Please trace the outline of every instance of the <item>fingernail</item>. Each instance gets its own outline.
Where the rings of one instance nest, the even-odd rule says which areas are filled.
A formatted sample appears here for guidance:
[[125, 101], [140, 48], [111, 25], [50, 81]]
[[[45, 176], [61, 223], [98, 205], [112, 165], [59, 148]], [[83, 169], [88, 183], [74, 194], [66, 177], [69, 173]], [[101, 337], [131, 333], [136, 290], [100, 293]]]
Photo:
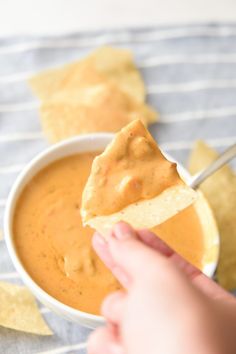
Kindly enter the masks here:
[[122, 241], [125, 240], [133, 238], [133, 235], [130, 233], [124, 232], [126, 233], [121, 232], [117, 232], [112, 235], [117, 239]]
[[106, 240], [105, 239], [102, 235], [97, 232], [95, 232], [94, 237], [94, 241], [101, 246], [103, 246], [107, 244]]
[[127, 223], [120, 222], [114, 226], [113, 231], [112, 233], [115, 238], [122, 241], [125, 240], [133, 238], [136, 238], [136, 234], [135, 232], [130, 225], [126, 224]]

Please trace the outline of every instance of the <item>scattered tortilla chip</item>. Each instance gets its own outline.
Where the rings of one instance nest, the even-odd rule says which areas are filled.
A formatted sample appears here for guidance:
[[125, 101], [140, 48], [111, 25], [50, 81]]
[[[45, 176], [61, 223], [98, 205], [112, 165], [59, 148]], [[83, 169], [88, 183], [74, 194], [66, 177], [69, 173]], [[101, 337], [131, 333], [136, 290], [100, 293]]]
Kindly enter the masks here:
[[[226, 289], [231, 290], [236, 288], [236, 176], [229, 166], [225, 166], [218, 171], [204, 182], [200, 187], [212, 208], [218, 224], [221, 239], [219, 263], [217, 270], [217, 278], [220, 284]], [[195, 146], [190, 157], [189, 165], [189, 169], [192, 174], [195, 174], [204, 168], [217, 158], [218, 153], [201, 141], [198, 141]]]
[[84, 190], [82, 198], [82, 203], [81, 214], [84, 223], [101, 230], [102, 225], [107, 229], [116, 222], [123, 220], [128, 222], [136, 228], [150, 228], [166, 220], [191, 204], [195, 200], [196, 194], [192, 189], [186, 186], [178, 174], [175, 163], [168, 161], [163, 155], [154, 140], [141, 121], [137, 120], [128, 125], [119, 132], [101, 155], [97, 156], [93, 162], [91, 172]]
[[109, 47], [101, 47], [92, 53], [85, 59], [69, 64], [57, 69], [49, 70], [43, 72], [31, 78], [29, 82], [31, 87], [35, 93], [40, 99], [45, 100], [53, 96], [59, 91], [71, 91], [101, 83], [105, 79], [114, 83], [125, 93], [132, 97], [135, 101], [143, 103], [145, 100], [145, 87], [139, 72], [135, 66], [131, 52], [127, 50]]
[[29, 83], [33, 91], [42, 101], [54, 98], [60, 91], [64, 95], [69, 92], [73, 93], [75, 91], [90, 87], [90, 86], [97, 85], [101, 84], [105, 79], [96, 71], [94, 67], [79, 62], [75, 63], [68, 64], [61, 68], [56, 69], [46, 70], [30, 79]]
[[51, 335], [52, 333], [42, 317], [37, 307], [36, 301], [33, 296], [26, 287], [20, 286], [5, 282], [0, 281], [0, 326], [12, 329], [35, 334], [42, 335]]
[[41, 110], [41, 117], [43, 129], [50, 142], [56, 142], [75, 135], [93, 132], [116, 132], [133, 120], [139, 118], [146, 124], [150, 124], [157, 121], [157, 115], [149, 106], [144, 103], [145, 99], [145, 88], [139, 72], [135, 66], [131, 52], [127, 50], [109, 47], [101, 47], [84, 59], [57, 69], [44, 71], [30, 80], [30, 84], [33, 90], [42, 101]]
[[147, 105], [135, 102], [132, 98], [125, 94], [114, 85], [110, 84], [108, 85], [100, 85], [94, 86], [70, 95], [66, 98], [59, 94], [53, 100], [44, 102], [41, 107], [41, 118], [43, 129], [47, 137], [50, 142], [55, 142], [78, 134], [82, 134], [92, 132], [116, 132], [133, 120], [140, 118], [146, 125], [156, 121], [156, 113], [152, 110]]
[[118, 85], [121, 90], [130, 96], [135, 100], [142, 103], [145, 101], [145, 87], [143, 81], [139, 72], [135, 66], [133, 56], [131, 51], [123, 49], [110, 47], [101, 47], [94, 52], [91, 56], [91, 60], [99, 73], [101, 73], [114, 83]]

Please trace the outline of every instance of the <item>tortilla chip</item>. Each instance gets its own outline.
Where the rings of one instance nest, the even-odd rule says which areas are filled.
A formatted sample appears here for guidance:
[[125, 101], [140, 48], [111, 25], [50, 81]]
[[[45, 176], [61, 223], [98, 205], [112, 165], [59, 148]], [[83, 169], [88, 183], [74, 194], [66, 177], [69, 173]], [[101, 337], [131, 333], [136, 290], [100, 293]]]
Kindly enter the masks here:
[[146, 124], [150, 124], [157, 121], [157, 114], [149, 107], [144, 103], [145, 99], [145, 95], [144, 84], [138, 71], [135, 66], [131, 52], [127, 50], [108, 47], [101, 47], [84, 59], [57, 69], [44, 71], [30, 80], [30, 84], [33, 90], [43, 102], [41, 108], [41, 117], [43, 129], [50, 142], [55, 142], [79, 134], [94, 132], [117, 132], [124, 126], [133, 120], [139, 118]]
[[[236, 176], [229, 166], [225, 166], [201, 184], [200, 188], [208, 200], [213, 210], [218, 224], [221, 239], [219, 263], [217, 270], [217, 278], [220, 284], [226, 289], [230, 290], [236, 288]], [[190, 157], [189, 168], [191, 173], [195, 174], [208, 165], [218, 156], [217, 152], [212, 149], [203, 142], [202, 141], [198, 141], [195, 146]]]
[[102, 234], [106, 236], [114, 225], [121, 220], [127, 222], [134, 227], [138, 229], [148, 228], [152, 228], [164, 222], [193, 203], [196, 198], [195, 192], [187, 186], [180, 185], [168, 188], [156, 197], [131, 204], [125, 208], [118, 212], [107, 216], [99, 216], [88, 220], [86, 224], [95, 229]]
[[136, 227], [152, 227], [174, 215], [189, 205], [194, 201], [196, 193], [190, 188], [186, 186], [179, 176], [176, 168], [176, 164], [169, 161], [164, 157], [154, 140], [141, 121], [137, 120], [128, 125], [119, 132], [101, 155], [97, 156], [93, 162], [91, 172], [84, 190], [82, 197], [82, 204], [81, 213], [83, 222], [100, 228], [100, 223], [111, 224], [120, 220], [124, 220]]
[[0, 281], [0, 326], [29, 333], [41, 335], [51, 335], [52, 333], [42, 317], [37, 307], [36, 301], [33, 296], [26, 287], [20, 286], [5, 282]]
[[91, 60], [93, 61], [94, 65], [99, 73], [101, 73], [114, 83], [118, 85], [121, 90], [130, 96], [135, 100], [142, 103], [145, 101], [145, 87], [139, 72], [135, 66], [133, 56], [131, 51], [123, 49], [118, 48], [106, 47], [101, 47], [94, 52], [91, 56]]
[[133, 59], [132, 53], [127, 50], [109, 47], [101, 47], [84, 59], [64, 66], [60, 68], [51, 70], [47, 70], [31, 78], [29, 82], [31, 87], [35, 93], [40, 99], [45, 100], [54, 96], [59, 91], [71, 91], [90, 86], [99, 84], [104, 81], [104, 79], [116, 84], [122, 91], [130, 96], [136, 101], [142, 103], [145, 101], [145, 87], [139, 72], [136, 68]]
[[44, 102], [41, 107], [41, 118], [43, 129], [50, 142], [55, 142], [79, 134], [83, 134], [91, 132], [117, 132], [124, 126], [135, 119], [140, 118], [146, 124], [152, 123], [156, 121], [156, 113], [146, 105], [138, 103], [133, 100], [112, 84], [107, 85], [99, 85], [91, 87], [73, 94], [65, 95], [58, 94], [53, 100]]
[[78, 62], [79, 63], [74, 63], [68, 64], [61, 68], [49, 70], [46, 70], [30, 79], [29, 83], [33, 91], [42, 101], [50, 99], [57, 96], [58, 92], [71, 92], [83, 89], [91, 86], [100, 84], [104, 82], [104, 78], [97, 72], [93, 66]]

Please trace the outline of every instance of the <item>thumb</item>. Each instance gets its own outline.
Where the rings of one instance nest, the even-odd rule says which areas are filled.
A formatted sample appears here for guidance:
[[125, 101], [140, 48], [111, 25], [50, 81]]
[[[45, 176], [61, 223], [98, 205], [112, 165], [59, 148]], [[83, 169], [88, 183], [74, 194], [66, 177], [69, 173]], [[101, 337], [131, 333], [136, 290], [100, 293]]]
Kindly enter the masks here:
[[[123, 222], [120, 222], [114, 226], [112, 234], [108, 241], [109, 245], [110, 252], [115, 263], [116, 268], [126, 273], [126, 274], [132, 281], [136, 282], [141, 280], [147, 278], [150, 273], [157, 272], [157, 270], [163, 267], [167, 262], [166, 258], [158, 252], [153, 250], [139, 240], [135, 231], [131, 226]], [[145, 276], [141, 275], [146, 272]]]

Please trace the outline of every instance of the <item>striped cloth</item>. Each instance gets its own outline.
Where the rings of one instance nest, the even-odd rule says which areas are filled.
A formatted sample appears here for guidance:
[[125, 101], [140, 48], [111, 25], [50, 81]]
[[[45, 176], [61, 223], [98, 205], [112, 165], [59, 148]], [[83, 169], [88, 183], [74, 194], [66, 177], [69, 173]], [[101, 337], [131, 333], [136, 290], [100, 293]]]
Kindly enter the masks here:
[[[153, 107], [159, 110], [162, 120], [151, 128], [151, 132], [164, 149], [181, 162], [185, 163], [193, 142], [200, 138], [205, 140], [220, 151], [231, 145], [236, 139], [236, 25], [202, 25], [116, 30], [72, 34], [68, 36], [52, 37], [24, 37], [0, 39], [0, 225], [2, 221], [5, 202], [11, 186], [20, 170], [29, 160], [48, 145], [42, 137], [37, 108], [38, 104], [28, 88], [26, 80], [32, 74], [42, 69], [52, 67], [80, 58], [97, 46], [107, 44], [130, 48], [134, 53], [137, 64], [141, 71], [147, 86], [148, 100]], [[67, 322], [43, 307], [40, 308], [55, 334], [48, 339], [0, 328], [0, 353], [85, 353], [84, 344], [90, 331], [75, 324]], [[13, 267], [8, 255], [4, 241], [0, 241], [0, 278], [17, 283], [21, 282]]]

